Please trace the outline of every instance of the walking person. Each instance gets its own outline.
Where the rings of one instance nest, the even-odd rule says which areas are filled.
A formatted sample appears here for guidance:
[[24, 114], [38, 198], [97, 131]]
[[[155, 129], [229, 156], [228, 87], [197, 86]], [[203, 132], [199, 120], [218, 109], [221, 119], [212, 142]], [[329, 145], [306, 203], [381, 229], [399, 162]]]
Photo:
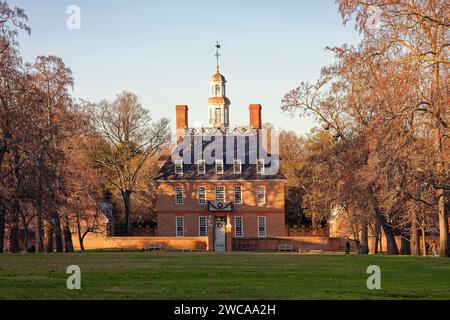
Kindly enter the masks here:
[[347, 238], [346, 244], [346, 248], [345, 255], [349, 255], [350, 254], [350, 250], [351, 246], [349, 241]]
[[431, 247], [432, 252], [432, 256], [435, 257], [437, 256], [437, 246], [435, 241], [433, 241]]

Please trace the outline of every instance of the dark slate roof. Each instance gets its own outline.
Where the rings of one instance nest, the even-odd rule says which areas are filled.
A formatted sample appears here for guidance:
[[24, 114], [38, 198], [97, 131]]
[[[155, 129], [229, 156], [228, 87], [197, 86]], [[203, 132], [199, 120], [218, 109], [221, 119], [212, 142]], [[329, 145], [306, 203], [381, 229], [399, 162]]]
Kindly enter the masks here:
[[[166, 180], [222, 180], [226, 181], [239, 180], [285, 180], [287, 179], [281, 172], [280, 168], [277, 173], [271, 174], [257, 174], [256, 163], [249, 163], [251, 158], [264, 158], [261, 154], [254, 154], [258, 148], [249, 148], [250, 143], [247, 136], [245, 140], [245, 151], [239, 152], [242, 156], [238, 157], [236, 150], [238, 143], [235, 141], [235, 149], [228, 151], [226, 147], [226, 142], [223, 143], [223, 156], [224, 170], [223, 174], [217, 174], [215, 164], [206, 164], [205, 169], [205, 174], [199, 174], [198, 169], [197, 162], [194, 158], [194, 154], [204, 154], [199, 150], [195, 150], [191, 142], [191, 148], [187, 148], [190, 154], [187, 158], [190, 159], [190, 165], [186, 160], [183, 164], [183, 174], [175, 174], [175, 165], [170, 155], [163, 155], [157, 160], [165, 164], [161, 167], [155, 180], [165, 181]], [[235, 174], [233, 164], [226, 164], [227, 152], [234, 152], [233, 158], [242, 158], [241, 174]], [[214, 137], [211, 141], [203, 141], [197, 145], [203, 150], [214, 141]], [[270, 163], [265, 164], [265, 173], [270, 167]], [[184, 151], [178, 153], [186, 159]], [[270, 154], [265, 157], [271, 159], [272, 157]], [[217, 159], [213, 153], [212, 158]], [[192, 143], [195, 138], [191, 138]], [[182, 142], [186, 143], [186, 140]]]

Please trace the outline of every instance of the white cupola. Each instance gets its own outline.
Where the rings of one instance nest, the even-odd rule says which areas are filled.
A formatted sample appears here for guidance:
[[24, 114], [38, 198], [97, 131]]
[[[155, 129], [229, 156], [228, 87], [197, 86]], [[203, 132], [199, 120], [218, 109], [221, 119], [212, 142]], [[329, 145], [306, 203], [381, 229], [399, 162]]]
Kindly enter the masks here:
[[216, 72], [211, 78], [210, 83], [211, 91], [211, 95], [208, 101], [208, 105], [209, 125], [216, 128], [229, 126], [229, 112], [230, 100], [226, 96], [226, 81], [224, 76], [220, 73], [218, 67]]
[[217, 60], [216, 73], [211, 77], [210, 82], [210, 97], [208, 101], [208, 112], [209, 126], [218, 128], [222, 127], [229, 127], [229, 112], [230, 100], [226, 96], [226, 80], [224, 76], [219, 72], [219, 65], [218, 60], [220, 56], [218, 50], [220, 46], [218, 42], [216, 45], [216, 56]]

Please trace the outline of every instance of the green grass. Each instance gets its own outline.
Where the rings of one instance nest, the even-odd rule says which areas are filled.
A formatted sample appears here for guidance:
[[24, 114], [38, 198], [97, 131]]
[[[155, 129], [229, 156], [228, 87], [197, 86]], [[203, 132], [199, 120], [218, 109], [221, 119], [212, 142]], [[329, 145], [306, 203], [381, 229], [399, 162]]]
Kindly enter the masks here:
[[[70, 254], [26, 254], [18, 255], [6, 254], [0, 255], [0, 299], [450, 299], [450, 259], [416, 257], [319, 255], [252, 253], [229, 253], [223, 254], [201, 253], [108, 253], [90, 252]], [[67, 290], [66, 285], [66, 268], [70, 265], [78, 265], [81, 269], [81, 290]], [[381, 290], [367, 290], [366, 281], [369, 275], [365, 271], [372, 263], [381, 267]]]

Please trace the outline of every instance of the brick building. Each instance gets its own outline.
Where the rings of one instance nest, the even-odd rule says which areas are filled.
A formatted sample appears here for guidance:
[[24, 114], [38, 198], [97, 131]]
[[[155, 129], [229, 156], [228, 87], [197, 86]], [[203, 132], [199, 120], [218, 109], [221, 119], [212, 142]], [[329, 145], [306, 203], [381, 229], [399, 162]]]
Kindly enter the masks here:
[[267, 132], [262, 129], [261, 112], [262, 108], [260, 104], [249, 105], [249, 125], [231, 128], [229, 124], [229, 111], [230, 101], [226, 95], [226, 81], [217, 66], [217, 70], [210, 80], [211, 96], [208, 101], [208, 128], [190, 128], [188, 122], [188, 106], [182, 105], [176, 106], [177, 147], [171, 155], [164, 156], [159, 159], [159, 172], [156, 179], [157, 189], [156, 209], [157, 213], [157, 235], [168, 237], [208, 237], [209, 250], [220, 251], [232, 250], [234, 241], [238, 239], [261, 239], [285, 236], [285, 210], [284, 183], [286, 179], [280, 170], [280, 161], [276, 154], [269, 154], [266, 149], [273, 149], [271, 143], [266, 143]]

